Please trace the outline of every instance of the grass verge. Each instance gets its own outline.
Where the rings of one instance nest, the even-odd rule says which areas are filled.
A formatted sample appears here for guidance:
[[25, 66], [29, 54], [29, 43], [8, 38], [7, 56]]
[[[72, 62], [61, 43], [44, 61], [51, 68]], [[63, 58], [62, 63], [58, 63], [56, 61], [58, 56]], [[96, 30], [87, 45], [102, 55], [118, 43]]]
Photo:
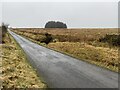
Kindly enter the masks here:
[[117, 49], [113, 49], [102, 47], [97, 47], [90, 45], [89, 45], [85, 43], [81, 43], [77, 42], [79, 43], [69, 42], [58, 42], [54, 43], [51, 43], [47, 45], [47, 47], [52, 49], [55, 50], [56, 50], [71, 56], [77, 58], [77, 59], [86, 61], [92, 64], [98, 65], [98, 66], [106, 68], [113, 71], [118, 72], [118, 66], [120, 63], [118, 60], [118, 51]]
[[3, 81], [2, 86], [4, 88], [45, 88], [47, 87], [46, 84], [44, 84], [42, 80], [41, 81], [38, 75], [37, 77], [37, 74], [35, 70], [30, 66], [26, 59], [26, 57], [23, 52], [19, 46], [13, 38], [12, 36], [7, 33], [4, 38], [5, 44], [0, 45], [0, 47], [2, 50], [2, 75], [1, 80]]

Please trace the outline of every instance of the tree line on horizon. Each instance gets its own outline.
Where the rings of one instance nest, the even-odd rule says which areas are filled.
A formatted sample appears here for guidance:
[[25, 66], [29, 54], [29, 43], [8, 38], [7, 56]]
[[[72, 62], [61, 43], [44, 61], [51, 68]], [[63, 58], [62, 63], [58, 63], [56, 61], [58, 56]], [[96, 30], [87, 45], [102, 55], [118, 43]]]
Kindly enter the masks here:
[[57, 22], [53, 21], [49, 21], [45, 24], [45, 28], [67, 28], [67, 25], [65, 23], [58, 21]]

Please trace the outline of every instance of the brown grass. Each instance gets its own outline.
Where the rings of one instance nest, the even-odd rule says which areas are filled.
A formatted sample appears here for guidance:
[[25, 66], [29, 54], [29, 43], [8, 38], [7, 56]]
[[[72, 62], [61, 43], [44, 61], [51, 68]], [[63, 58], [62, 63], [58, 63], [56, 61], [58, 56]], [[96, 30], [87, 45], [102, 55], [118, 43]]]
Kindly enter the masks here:
[[63, 40], [65, 36], [66, 39], [67, 37], [67, 41], [79, 42], [80, 41], [95, 41], [99, 39], [101, 37], [103, 37], [107, 34], [112, 34], [110, 33], [114, 34], [118, 33], [118, 29], [22, 29], [18, 28], [20, 29], [13, 29], [15, 30], [19, 31], [18, 30], [24, 33], [26, 32], [27, 33], [31, 33], [35, 35], [38, 35], [43, 34], [47, 32], [47, 33], [52, 34], [52, 35], [57, 37], [61, 39], [59, 40]]
[[[114, 46], [110, 46], [109, 43], [105, 43], [99, 42], [99, 39], [103, 37], [107, 34], [118, 34], [118, 29], [112, 28], [110, 29], [13, 29], [13, 31], [21, 35], [25, 36], [33, 41], [34, 41], [40, 44], [39, 42], [40, 42], [41, 37], [43, 37], [46, 32], [52, 35], [52, 36], [56, 42], [51, 42], [50, 44], [46, 45], [45, 46], [52, 49], [68, 54], [79, 59], [81, 59], [91, 63], [96, 64], [103, 67], [107, 68], [111, 70], [119, 72], [118, 71], [118, 66], [120, 62], [118, 60], [118, 51], [119, 47]], [[42, 45], [44, 45], [43, 43]]]
[[45, 88], [46, 86], [40, 79], [37, 75], [35, 71], [33, 69], [29, 64], [27, 61], [25, 56], [21, 50], [21, 49], [17, 44], [13, 38], [7, 33], [4, 38], [5, 44], [0, 45], [0, 48], [2, 48], [2, 73], [2, 77], [0, 79], [3, 81], [2, 86], [4, 88]]
[[52, 48], [52, 49], [60, 51], [69, 55], [73, 55], [72, 56], [77, 58], [81, 60], [81, 59], [89, 62], [93, 64], [96, 64], [103, 67], [116, 71], [118, 71], [118, 50], [107, 48], [101, 47], [97, 47], [90, 45], [89, 45], [85, 43], [81, 43], [77, 42], [78, 43], [70, 42], [59, 42], [55, 43], [51, 43], [47, 45], [47, 47]]
[[0, 27], [0, 45], [2, 42], [2, 27]]

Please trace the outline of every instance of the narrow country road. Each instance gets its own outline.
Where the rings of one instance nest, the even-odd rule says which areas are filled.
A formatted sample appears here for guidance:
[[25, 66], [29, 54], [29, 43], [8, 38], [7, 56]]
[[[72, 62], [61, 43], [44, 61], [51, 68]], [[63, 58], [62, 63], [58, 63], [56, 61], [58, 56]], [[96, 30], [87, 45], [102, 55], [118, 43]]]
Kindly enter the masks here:
[[40, 76], [44, 79], [50, 88], [118, 88], [118, 74], [114, 72], [96, 66], [88, 63], [81, 60], [78, 60], [69, 56], [54, 51], [41, 46], [30, 41], [10, 31], [9, 32], [15, 39], [20, 45], [28, 57], [29, 59], [29, 61], [37, 71]]

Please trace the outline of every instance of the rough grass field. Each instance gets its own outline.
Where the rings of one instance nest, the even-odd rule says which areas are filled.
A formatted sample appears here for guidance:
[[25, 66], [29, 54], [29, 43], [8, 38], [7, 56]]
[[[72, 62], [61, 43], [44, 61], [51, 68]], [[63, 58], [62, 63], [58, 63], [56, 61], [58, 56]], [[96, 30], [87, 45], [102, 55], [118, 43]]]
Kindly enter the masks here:
[[40, 79], [37, 75], [36, 71], [31, 67], [27, 61], [25, 56], [23, 52], [19, 46], [13, 38], [12, 36], [7, 33], [6, 35], [5, 33], [4, 41], [5, 43], [1, 45], [0, 46], [1, 50], [2, 48], [2, 55], [1, 53], [2, 60], [2, 64], [1, 68], [2, 72], [2, 77], [0, 79], [1, 79], [3, 83], [2, 84], [3, 89], [6, 88], [13, 88], [11, 89], [18, 88], [46, 88], [46, 86]]
[[2, 42], [2, 27], [0, 27], [0, 45]]
[[[2, 47], [0, 46], [0, 77], [2, 77], [2, 56], [1, 58], [2, 52]], [[2, 28], [0, 26], [0, 45], [2, 43]], [[0, 78], [0, 90], [2, 87], [2, 82]]]
[[[69, 55], [77, 58], [80, 59], [84, 60], [90, 63], [98, 65], [109, 69], [114, 71], [118, 72], [118, 66], [120, 62], [119, 60], [118, 62], [118, 51], [119, 47], [117, 46], [115, 46], [108, 42], [100, 42], [99, 39], [103, 38], [107, 35], [118, 35], [118, 29], [113, 28], [109, 29], [41, 29], [35, 28], [37, 29], [25, 28], [20, 28], [18, 29], [13, 29], [13, 31], [28, 38], [33, 41], [37, 42], [38, 43], [54, 50], [56, 50]], [[53, 39], [53, 41], [46, 45], [39, 42], [45, 37], [44, 33], [48, 33], [52, 35]]]

